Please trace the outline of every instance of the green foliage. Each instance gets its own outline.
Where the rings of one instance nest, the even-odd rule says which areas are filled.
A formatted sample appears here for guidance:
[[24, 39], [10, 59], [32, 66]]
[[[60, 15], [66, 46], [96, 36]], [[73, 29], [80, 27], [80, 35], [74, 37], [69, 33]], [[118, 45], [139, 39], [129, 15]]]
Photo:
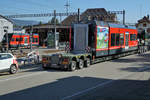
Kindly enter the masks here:
[[40, 26], [42, 23], [42, 21], [40, 21], [39, 24]]
[[53, 34], [49, 34], [47, 40], [47, 46], [50, 47], [55, 47], [55, 35]]
[[[55, 17], [54, 17], [47, 23], [52, 24], [54, 24], [55, 22]], [[59, 20], [56, 18], [56, 24], [59, 24]]]

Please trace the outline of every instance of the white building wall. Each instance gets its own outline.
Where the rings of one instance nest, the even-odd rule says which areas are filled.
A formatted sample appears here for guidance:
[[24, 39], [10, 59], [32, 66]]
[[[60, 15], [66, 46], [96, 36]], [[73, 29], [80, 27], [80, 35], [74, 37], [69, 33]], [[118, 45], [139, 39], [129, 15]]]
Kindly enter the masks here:
[[140, 28], [144, 30], [145, 30], [146, 33], [147, 31], [147, 29], [150, 28], [150, 23], [146, 23], [146, 27], [143, 26], [144, 23], [140, 23], [137, 28], [140, 29]]
[[1, 42], [5, 33], [4, 30], [7, 30], [8, 33], [13, 33], [13, 23], [6, 19], [2, 17], [0, 17], [0, 42]]

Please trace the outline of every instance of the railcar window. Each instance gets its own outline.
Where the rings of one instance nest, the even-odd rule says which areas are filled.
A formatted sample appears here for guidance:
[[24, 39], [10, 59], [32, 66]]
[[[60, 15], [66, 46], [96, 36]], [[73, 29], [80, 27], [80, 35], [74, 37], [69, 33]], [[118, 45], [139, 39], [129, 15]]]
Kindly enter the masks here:
[[120, 44], [121, 46], [124, 45], [124, 34], [120, 34]]
[[15, 41], [15, 38], [12, 38], [11, 41]]
[[38, 42], [38, 38], [35, 38], [35, 42]]
[[35, 42], [35, 38], [32, 38], [32, 42]]
[[116, 35], [116, 46], [119, 46], [120, 40], [120, 34], [118, 32]]
[[20, 41], [23, 41], [23, 38], [20, 38]]
[[19, 38], [16, 38], [16, 41], [19, 41]]
[[112, 33], [111, 36], [111, 46], [115, 46], [115, 37], [116, 37], [115, 33]]
[[135, 41], [136, 39], [136, 34], [130, 34], [130, 41]]

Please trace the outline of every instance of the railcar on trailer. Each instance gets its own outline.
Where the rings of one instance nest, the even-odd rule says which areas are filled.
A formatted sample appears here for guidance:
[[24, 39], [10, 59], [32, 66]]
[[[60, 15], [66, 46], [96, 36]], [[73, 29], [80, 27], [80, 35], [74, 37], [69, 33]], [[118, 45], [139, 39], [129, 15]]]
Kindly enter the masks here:
[[73, 29], [70, 34], [70, 45], [71, 51], [68, 53], [61, 53], [49, 55], [43, 55], [42, 60], [42, 66], [45, 70], [46, 69], [50, 67], [55, 68], [59, 68], [68, 69], [72, 71], [78, 68], [81, 69], [81, 68], [90, 66], [90, 64], [102, 61], [108, 60], [119, 57], [128, 55], [137, 52], [138, 46], [137, 35], [137, 31], [135, 27], [128, 26], [119, 24], [109, 23], [101, 21], [92, 21], [85, 24], [75, 24], [73, 25]]

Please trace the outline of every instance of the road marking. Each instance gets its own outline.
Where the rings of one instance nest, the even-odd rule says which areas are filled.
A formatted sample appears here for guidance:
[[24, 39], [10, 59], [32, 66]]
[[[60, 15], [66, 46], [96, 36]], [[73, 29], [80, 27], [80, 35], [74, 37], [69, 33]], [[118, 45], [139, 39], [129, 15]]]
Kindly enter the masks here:
[[1, 79], [0, 82], [11, 81], [9, 80], [14, 80], [27, 77], [39, 75], [46, 72], [47, 71], [43, 71], [41, 72], [40, 72], [29, 74], [16, 77], [12, 77], [7, 79]]
[[[86, 89], [82, 91], [80, 91], [76, 93], [72, 94], [74, 95], [67, 96], [61, 99], [61, 100], [65, 100], [70, 99], [73, 97], [86, 93], [99, 87], [100, 88], [101, 88], [107, 85], [117, 81], [119, 80], [133, 75], [137, 73], [135, 72], [134, 73], [130, 73], [124, 76], [119, 77], [113, 80], [112, 80], [105, 82], [99, 84], [93, 87]], [[150, 69], [150, 67], [146, 67], [146, 68], [139, 69], [137, 72], [142, 72], [146, 70]]]

